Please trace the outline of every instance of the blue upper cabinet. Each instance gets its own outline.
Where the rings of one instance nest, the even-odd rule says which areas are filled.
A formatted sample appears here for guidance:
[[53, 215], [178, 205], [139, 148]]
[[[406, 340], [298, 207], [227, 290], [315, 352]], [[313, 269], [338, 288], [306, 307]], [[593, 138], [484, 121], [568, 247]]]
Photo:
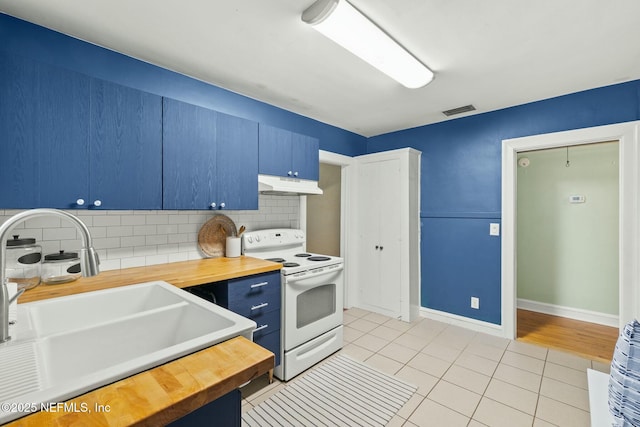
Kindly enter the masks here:
[[257, 123], [247, 120], [222, 114], [209, 109], [164, 97], [163, 116], [163, 209], [226, 209], [241, 210], [258, 209], [257, 167], [257, 150], [258, 132]]
[[259, 138], [259, 170], [260, 174], [299, 178], [303, 179], [318, 180], [319, 176], [319, 143], [318, 139], [266, 125], [260, 125]]
[[93, 78], [91, 82], [90, 133], [90, 198], [87, 202], [89, 207], [108, 209], [162, 209], [162, 97]]
[[89, 171], [88, 159], [89, 145], [89, 99], [90, 79], [85, 76], [15, 55], [0, 53], [0, 100], [2, 104], [0, 111], [0, 157], [2, 164], [0, 175], [2, 186], [0, 193], [0, 208], [71, 207], [74, 200], [88, 193]]
[[160, 97], [88, 77], [84, 75], [18, 56], [0, 53], [0, 139], [0, 156], [3, 160], [0, 176], [4, 188], [0, 195], [0, 208], [33, 208], [37, 207], [127, 209], [161, 209], [161, 174], [162, 137], [161, 130], [162, 106]]
[[227, 209], [258, 210], [258, 123], [249, 120], [220, 113], [216, 113], [217, 183], [217, 199], [220, 204], [224, 203]]

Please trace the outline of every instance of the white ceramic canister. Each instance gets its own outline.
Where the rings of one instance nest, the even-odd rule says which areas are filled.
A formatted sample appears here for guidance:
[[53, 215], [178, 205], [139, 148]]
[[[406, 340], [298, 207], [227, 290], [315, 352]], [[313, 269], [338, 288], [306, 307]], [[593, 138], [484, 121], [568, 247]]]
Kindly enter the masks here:
[[30, 289], [39, 285], [41, 281], [41, 268], [42, 250], [40, 246], [36, 244], [36, 238], [22, 238], [18, 235], [14, 235], [12, 239], [8, 240], [6, 244], [7, 248], [6, 253], [6, 263], [5, 272], [8, 282], [13, 282], [18, 284], [18, 289]]
[[239, 257], [241, 254], [241, 237], [226, 237], [226, 246], [225, 257]]

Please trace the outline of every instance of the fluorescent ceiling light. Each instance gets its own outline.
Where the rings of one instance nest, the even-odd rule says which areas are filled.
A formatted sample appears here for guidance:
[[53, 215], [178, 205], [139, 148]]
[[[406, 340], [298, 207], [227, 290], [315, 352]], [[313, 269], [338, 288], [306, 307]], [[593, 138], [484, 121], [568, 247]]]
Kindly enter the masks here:
[[324, 35], [408, 88], [419, 88], [429, 83], [434, 77], [434, 73], [345, 0], [318, 0], [302, 13], [302, 20]]

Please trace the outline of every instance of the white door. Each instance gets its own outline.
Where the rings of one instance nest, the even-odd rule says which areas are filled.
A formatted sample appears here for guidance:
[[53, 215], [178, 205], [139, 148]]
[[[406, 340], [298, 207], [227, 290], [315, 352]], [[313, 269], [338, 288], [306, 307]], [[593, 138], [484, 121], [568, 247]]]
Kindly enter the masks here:
[[399, 260], [400, 246], [399, 208], [400, 192], [400, 161], [396, 159], [362, 163], [359, 169], [359, 229], [359, 299], [363, 307], [391, 315], [397, 316], [401, 311], [400, 266]]

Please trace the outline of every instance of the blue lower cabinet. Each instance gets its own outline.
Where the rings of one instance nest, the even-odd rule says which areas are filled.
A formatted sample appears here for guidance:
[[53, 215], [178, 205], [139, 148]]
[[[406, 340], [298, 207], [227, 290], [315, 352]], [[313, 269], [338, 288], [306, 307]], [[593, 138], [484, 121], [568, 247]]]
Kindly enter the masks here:
[[275, 271], [241, 278], [228, 280], [227, 308], [256, 322], [258, 328], [254, 332], [254, 342], [274, 353], [276, 357], [275, 366], [280, 364], [281, 343], [280, 334], [281, 310], [281, 288], [280, 271]]
[[262, 331], [257, 332], [254, 336], [254, 342], [262, 347], [271, 351], [275, 354], [275, 362], [274, 366], [278, 366], [281, 362], [280, 358], [281, 354], [280, 351], [281, 341], [280, 330], [276, 330], [269, 333], [262, 335]]
[[220, 426], [229, 427], [241, 426], [241, 392], [236, 389], [181, 418], [167, 425], [174, 427]]
[[217, 304], [256, 322], [257, 327], [253, 335], [253, 341], [259, 345], [274, 353], [276, 358], [274, 366], [280, 365], [281, 347], [281, 279], [279, 270], [230, 280], [191, 287], [186, 290], [200, 297]]

